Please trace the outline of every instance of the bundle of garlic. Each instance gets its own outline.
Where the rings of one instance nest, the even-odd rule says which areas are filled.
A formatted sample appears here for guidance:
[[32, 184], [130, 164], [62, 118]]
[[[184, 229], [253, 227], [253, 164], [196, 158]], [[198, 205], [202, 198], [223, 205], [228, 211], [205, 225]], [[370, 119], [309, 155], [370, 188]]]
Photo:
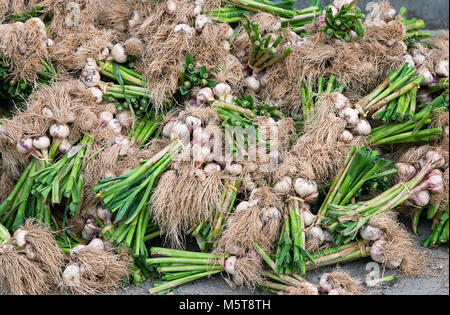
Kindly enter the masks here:
[[378, 214], [386, 212], [399, 206], [409, 199], [415, 200], [415, 202], [428, 202], [428, 194], [427, 190], [436, 191], [443, 189], [441, 175], [437, 174], [439, 168], [443, 166], [445, 162], [441, 154], [434, 151], [429, 151], [420, 160], [420, 170], [416, 172], [405, 172], [397, 165], [399, 173], [400, 182], [384, 192], [369, 200], [347, 205], [343, 202], [336, 206], [332, 206], [337, 210], [328, 209], [324, 217], [323, 211], [321, 217], [326, 219], [322, 220], [327, 229], [331, 232], [338, 243], [343, 242], [347, 242], [355, 238], [358, 232], [370, 219]]
[[66, 265], [65, 269], [62, 275], [62, 280], [60, 284], [61, 291], [66, 294], [90, 295], [95, 294], [114, 294], [122, 287], [122, 283], [126, 280], [130, 272], [131, 262], [127, 252], [119, 252], [117, 253], [100, 239], [95, 238], [90, 241], [88, 245], [78, 245], [72, 248], [70, 252], [70, 263]]
[[27, 220], [24, 226], [16, 230], [13, 237], [11, 238], [7, 229], [0, 224], [0, 282], [5, 293], [22, 295], [29, 294], [50, 294], [55, 290], [60, 282], [63, 263], [63, 255], [48, 227], [38, 224], [31, 220]]

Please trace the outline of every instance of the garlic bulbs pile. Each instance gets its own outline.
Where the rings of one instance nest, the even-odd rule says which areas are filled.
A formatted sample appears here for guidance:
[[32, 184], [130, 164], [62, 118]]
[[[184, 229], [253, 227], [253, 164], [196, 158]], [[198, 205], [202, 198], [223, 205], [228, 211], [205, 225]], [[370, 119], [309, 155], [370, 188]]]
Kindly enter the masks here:
[[332, 93], [334, 102], [335, 108], [339, 113], [339, 117], [343, 119], [347, 122], [347, 126], [345, 127], [349, 130], [344, 130], [340, 137], [341, 141], [348, 143], [352, 141], [354, 135], [359, 136], [368, 136], [371, 132], [371, 127], [367, 120], [361, 117], [358, 111], [354, 108], [350, 107], [351, 106], [350, 102], [345, 96], [337, 92]]

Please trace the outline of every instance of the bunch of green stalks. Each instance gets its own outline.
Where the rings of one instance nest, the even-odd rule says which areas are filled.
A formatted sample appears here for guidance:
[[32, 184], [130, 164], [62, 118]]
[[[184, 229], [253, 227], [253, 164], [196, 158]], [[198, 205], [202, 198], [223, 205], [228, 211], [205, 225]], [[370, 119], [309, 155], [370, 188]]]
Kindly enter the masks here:
[[54, 139], [48, 153], [46, 150], [38, 150], [34, 148], [30, 150], [29, 156], [31, 156], [31, 160], [21, 175], [13, 189], [4, 201], [0, 205], [0, 222], [10, 229], [14, 230], [23, 224], [27, 218], [36, 218], [38, 222], [44, 223], [51, 226], [51, 215], [49, 203], [47, 199], [34, 194], [34, 179], [33, 175], [40, 171], [42, 171], [51, 166], [59, 144], [58, 140]]
[[148, 111], [151, 104], [150, 97], [147, 88], [131, 85], [125, 85], [121, 86], [120, 84], [107, 83], [102, 86], [103, 93], [103, 98], [108, 101], [113, 102], [117, 102], [116, 108], [119, 112], [132, 107], [135, 112], [137, 116], [142, 116]]
[[34, 7], [27, 10], [12, 13], [8, 18], [11, 22], [25, 22], [31, 18], [36, 17], [42, 16], [44, 14], [45, 8], [39, 5]]
[[340, 245], [311, 254], [316, 263], [308, 262], [306, 266], [307, 271], [315, 269], [326, 266], [340, 264], [360, 259], [366, 257], [370, 256], [370, 247], [362, 242], [357, 241], [353, 241], [346, 244]]
[[268, 254], [260, 247], [258, 243], [253, 243], [254, 248], [260, 256], [270, 269], [271, 270], [263, 270], [262, 273], [266, 278], [261, 285], [261, 288], [266, 291], [273, 293], [277, 293], [281, 291], [285, 291], [288, 287], [301, 285], [302, 283], [307, 282], [298, 273], [292, 272], [288, 274], [279, 273], [277, 267], [276, 262], [272, 260]]
[[[226, 144], [231, 147], [227, 148], [229, 152], [233, 152], [233, 156], [237, 155], [239, 150], [245, 150], [251, 141], [255, 141], [260, 144], [270, 148], [270, 145], [261, 139], [257, 131], [257, 127], [252, 121], [258, 116], [254, 111], [249, 108], [241, 106], [237, 98], [235, 98], [235, 104], [228, 104], [224, 102], [218, 101], [213, 102], [211, 106], [216, 109], [219, 117], [223, 120], [222, 125], [225, 129]], [[233, 132], [236, 127], [241, 127], [243, 132], [237, 131]], [[245, 99], [249, 104], [248, 107], [253, 107], [249, 98]], [[240, 103], [247, 106], [245, 100]], [[244, 135], [244, 131], [248, 133]]]
[[303, 202], [295, 198], [291, 198], [287, 203], [287, 205], [284, 216], [284, 221], [279, 240], [275, 256], [275, 270], [281, 274], [287, 274], [296, 273], [303, 275], [306, 271], [306, 263], [308, 260], [314, 263], [314, 259], [312, 257], [305, 249], [306, 242], [305, 233], [305, 226], [303, 220]]
[[230, 4], [243, 9], [257, 13], [260, 12], [265, 12], [269, 13], [278, 17], [290, 18], [291, 19], [295, 17], [297, 11], [292, 7], [295, 1], [291, 0], [286, 0], [278, 2], [274, 1], [266, 0], [229, 0]]
[[329, 190], [318, 212], [316, 224], [318, 224], [328, 216], [330, 207], [337, 207], [344, 206], [355, 200], [355, 195], [363, 186], [367, 182], [396, 172], [396, 169], [381, 171], [391, 164], [391, 161], [380, 158], [378, 151], [364, 148], [357, 149], [354, 145], [350, 150], [343, 164], [332, 182]]
[[416, 69], [409, 66], [406, 62], [397, 69], [389, 73], [384, 81], [370, 93], [355, 104], [355, 106], [362, 115], [366, 117], [368, 113], [373, 113], [373, 119], [381, 119], [386, 122], [393, 120], [397, 120], [401, 121], [414, 116], [416, 111], [416, 94], [421, 82], [424, 80], [424, 76], [416, 76]]
[[137, 146], [139, 148], [146, 144], [152, 138], [158, 138], [161, 131], [161, 123], [163, 118], [161, 114], [153, 118], [146, 116], [142, 117], [136, 124], [130, 132], [129, 137]]
[[[319, 210], [318, 219], [328, 230], [333, 236], [337, 244], [345, 244], [355, 239], [360, 228], [365, 224], [374, 216], [386, 212], [395, 208], [411, 198], [413, 189], [422, 182], [429, 172], [433, 170], [436, 164], [442, 162], [439, 160], [435, 160], [434, 154], [423, 163], [423, 167], [410, 179], [401, 181], [384, 192], [369, 200], [351, 203], [341, 202], [333, 204], [327, 201], [336, 189], [331, 189], [325, 200], [326, 205]], [[347, 170], [355, 159], [353, 153], [341, 170]], [[341, 182], [342, 181], [336, 179], [332, 184]], [[358, 176], [363, 178], [368, 175], [363, 174]], [[338, 174], [337, 178], [343, 178]], [[336, 186], [341, 186], [341, 183]]]
[[237, 106], [251, 110], [255, 116], [268, 116], [274, 119], [280, 119], [284, 117], [284, 114], [275, 106], [271, 106], [264, 101], [255, 104], [253, 97], [250, 95], [245, 95], [242, 99], [237, 96], [233, 97], [233, 103]]
[[288, 28], [292, 31], [299, 34], [305, 32], [305, 26], [309, 24], [313, 24], [318, 16], [320, 16], [321, 12], [319, 5], [320, 0], [312, 0], [309, 7], [299, 10], [294, 10], [296, 15], [292, 18], [279, 18], [283, 28]]
[[431, 37], [431, 34], [427, 32], [421, 32], [419, 31], [425, 28], [425, 24], [424, 20], [415, 18], [407, 19], [405, 15], [407, 11], [406, 7], [401, 7], [397, 16], [396, 17], [397, 20], [403, 23], [404, 27], [405, 27], [406, 33], [404, 37], [405, 41], [413, 38], [414, 40], [419, 41], [426, 38]]
[[110, 231], [108, 239], [112, 242], [124, 245], [132, 249], [133, 256], [138, 256], [147, 255], [147, 251], [144, 242], [150, 218], [149, 203], [153, 187], [158, 177], [166, 170], [181, 146], [178, 140], [174, 140], [162, 150], [157, 153], [150, 159], [143, 161], [142, 165], [138, 166], [122, 176], [100, 180], [98, 184], [94, 185], [92, 188], [98, 198], [100, 198], [102, 207], [114, 214], [114, 224], [117, 226]]
[[250, 21], [244, 16], [243, 26], [247, 33], [251, 41], [250, 57], [248, 64], [253, 70], [257, 72], [262, 70], [280, 61], [291, 53], [291, 47], [284, 49], [280, 54], [277, 49], [283, 38], [283, 34], [279, 34], [277, 38], [271, 44], [272, 35], [262, 36], [259, 32], [259, 25], [255, 22], [250, 23]]
[[156, 269], [160, 275], [162, 281], [154, 281], [154, 287], [149, 290], [149, 294], [165, 294], [175, 287], [201, 278], [206, 277], [225, 271], [224, 262], [225, 257], [221, 257], [213, 254], [178, 250], [156, 247], [150, 248], [150, 255], [155, 258], [146, 258], [147, 265], [157, 265]]
[[83, 197], [82, 193], [83, 183], [82, 169], [87, 147], [92, 140], [91, 136], [85, 135], [78, 145], [69, 150], [62, 158], [42, 169], [30, 171], [30, 176], [33, 181], [31, 193], [39, 198], [46, 200], [52, 205], [59, 204], [65, 204], [68, 208], [70, 215], [74, 215], [79, 213]]
[[220, 237], [224, 228], [224, 226], [232, 212], [234, 208], [237, 193], [242, 181], [235, 179], [225, 179], [224, 186], [221, 193], [220, 204], [214, 214], [212, 221], [208, 223], [204, 218], [200, 223], [192, 232], [191, 235], [196, 238], [202, 252], [210, 252], [216, 248]]
[[351, 31], [355, 32], [359, 39], [364, 36], [364, 31], [363, 27], [362, 20], [365, 16], [360, 9], [354, 7], [357, 1], [354, 1], [349, 4], [344, 4], [338, 12], [334, 15], [331, 7], [327, 6], [325, 9], [324, 24], [323, 31], [326, 37], [329, 38], [335, 37], [339, 39], [351, 42], [353, 38], [352, 39]]
[[418, 235], [417, 229], [421, 216], [424, 215], [427, 219], [432, 221], [431, 230], [430, 235], [422, 242], [423, 246], [430, 248], [436, 248], [441, 245], [449, 243], [449, 207], [448, 202], [443, 208], [442, 206], [445, 201], [439, 201], [430, 204], [426, 207], [420, 207], [413, 213], [411, 222], [413, 232]]
[[[4, 110], [9, 111], [15, 107], [20, 108], [24, 103], [33, 90], [33, 84], [25, 81], [14, 78], [9, 71], [9, 68], [3, 63], [3, 59], [0, 52], [0, 111]], [[43, 66], [43, 70], [39, 71], [36, 84], [41, 85], [48, 85], [52, 79], [57, 78], [57, 74], [50, 63], [42, 58], [41, 62]]]
[[328, 80], [325, 87], [325, 80], [323, 77], [319, 77], [317, 84], [317, 88], [315, 92], [312, 86], [308, 84], [301, 82], [300, 86], [302, 105], [303, 114], [304, 120], [308, 120], [311, 118], [314, 111], [314, 107], [320, 100], [321, 96], [325, 93], [330, 93], [337, 92], [342, 93], [345, 88], [345, 83], [339, 84], [336, 79], [335, 76], [331, 75]]
[[431, 121], [431, 117], [434, 111], [439, 110], [445, 110], [448, 105], [448, 94], [444, 94], [437, 97], [431, 102], [424, 107], [410, 119], [405, 122], [396, 122], [385, 124], [372, 129], [371, 134], [367, 137], [368, 143], [375, 146], [402, 143], [407, 143], [426, 142], [434, 140], [438, 136], [442, 134], [441, 128], [425, 128]]
[[194, 62], [194, 58], [191, 53], [187, 53], [185, 57], [185, 63], [184, 67], [180, 71], [180, 92], [183, 96], [189, 93], [193, 87], [199, 86], [202, 87], [214, 87], [217, 83], [213, 80], [209, 79], [211, 75], [207, 72], [206, 65], [196, 69]]
[[210, 17], [212, 21], [216, 22], [225, 23], [234, 23], [239, 22], [241, 21], [243, 16], [246, 15], [250, 15], [254, 13], [253, 11], [241, 8], [236, 6], [230, 5], [225, 5], [227, 6], [217, 8], [210, 12], [206, 12], [206, 15]]

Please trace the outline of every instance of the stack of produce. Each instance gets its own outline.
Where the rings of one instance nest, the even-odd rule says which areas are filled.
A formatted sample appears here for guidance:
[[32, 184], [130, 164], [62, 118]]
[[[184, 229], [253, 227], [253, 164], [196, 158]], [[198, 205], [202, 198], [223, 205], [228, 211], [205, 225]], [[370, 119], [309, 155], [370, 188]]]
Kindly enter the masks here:
[[[370, 3], [364, 12], [353, 0], [336, 0], [319, 8], [319, 1], [313, 0], [306, 9], [294, 9], [294, 0], [195, 0], [125, 1], [72, 0], [18, 1], [0, 0], [0, 235], [0, 293], [21, 294], [114, 294], [130, 283], [137, 285], [151, 278], [154, 282], [149, 294], [166, 294], [188, 282], [221, 274], [232, 289], [241, 286], [277, 294], [318, 295], [366, 294], [373, 287], [394, 279], [394, 272], [363, 284], [341, 269], [324, 273], [315, 284], [304, 279], [311, 270], [367, 258], [409, 277], [422, 276], [428, 269], [423, 249], [449, 245], [448, 166], [449, 162], [448, 85], [448, 32], [426, 33], [423, 19], [407, 18], [404, 6], [398, 13], [386, 2]], [[410, 219], [413, 233], [418, 234], [419, 220], [431, 230], [419, 243], [400, 222]]]

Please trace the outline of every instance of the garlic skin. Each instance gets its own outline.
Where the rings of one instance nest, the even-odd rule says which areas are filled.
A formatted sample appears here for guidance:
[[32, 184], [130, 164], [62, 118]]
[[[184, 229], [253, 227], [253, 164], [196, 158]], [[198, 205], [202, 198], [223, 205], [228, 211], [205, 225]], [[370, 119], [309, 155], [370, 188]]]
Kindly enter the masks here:
[[196, 96], [196, 101], [197, 105], [201, 105], [201, 104], [206, 102], [210, 102], [214, 101], [214, 94], [211, 88], [207, 87], [206, 87], [199, 90]]
[[107, 226], [112, 224], [112, 220], [111, 213], [107, 210], [100, 207], [98, 207], [97, 210], [97, 214], [98, 218], [102, 220], [103, 223]]
[[292, 187], [292, 178], [291, 178], [287, 176], [285, 177], [284, 177], [278, 182], [274, 185], [274, 191], [279, 194], [287, 194], [291, 191]]
[[364, 225], [360, 230], [360, 234], [363, 239], [367, 241], [375, 241], [382, 237], [385, 234], [378, 228], [374, 227], [370, 225]]
[[187, 126], [189, 127], [196, 128], [201, 126], [201, 119], [198, 118], [193, 116], [187, 116], [185, 120]]
[[371, 258], [376, 262], [381, 263], [385, 263], [386, 259], [384, 254], [385, 244], [386, 246], [386, 241], [382, 239], [378, 239], [380, 240], [375, 241], [371, 247], [370, 254]]
[[371, 127], [367, 120], [363, 119], [361, 119], [354, 128], [353, 130], [357, 135], [366, 136], [370, 134], [371, 132]]
[[118, 119], [120, 124], [125, 127], [127, 128], [131, 127], [131, 126], [133, 122], [131, 113], [128, 111], [123, 111], [117, 114], [117, 119]]
[[406, 163], [397, 163], [393, 166], [397, 169], [398, 172], [397, 173], [401, 181], [405, 182], [412, 178], [416, 174], [416, 170], [415, 167]]
[[449, 61], [447, 60], [441, 60], [436, 64], [435, 69], [434, 69], [437, 75], [441, 77], [449, 77]]
[[260, 83], [258, 79], [255, 78], [257, 77], [251, 76], [250, 76], [245, 79], [245, 83], [248, 89], [249, 88], [251, 90], [256, 92], [257, 91], [260, 89]]

